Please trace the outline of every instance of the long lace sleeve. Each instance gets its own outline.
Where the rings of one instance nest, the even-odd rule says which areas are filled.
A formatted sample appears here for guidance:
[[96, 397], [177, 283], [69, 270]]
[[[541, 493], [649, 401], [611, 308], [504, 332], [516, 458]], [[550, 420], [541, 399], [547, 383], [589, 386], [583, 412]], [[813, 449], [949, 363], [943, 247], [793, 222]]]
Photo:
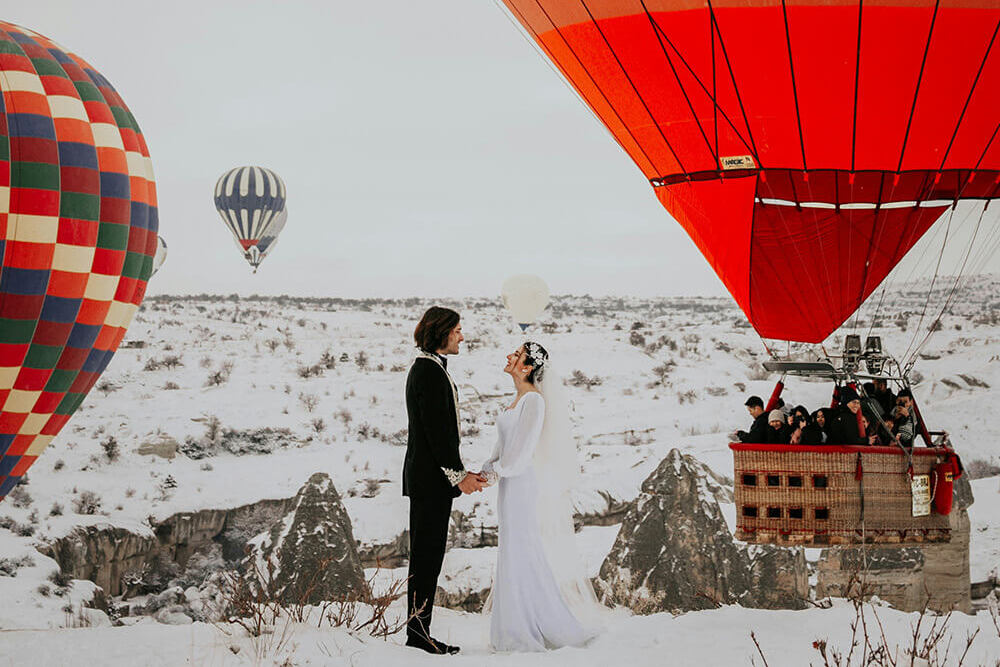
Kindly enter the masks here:
[[544, 422], [545, 408], [544, 400], [540, 394], [533, 392], [522, 397], [517, 423], [511, 438], [499, 452], [495, 451], [494, 456], [483, 469], [488, 473], [493, 473], [501, 477], [512, 477], [525, 473], [531, 464], [534, 453], [539, 440]]

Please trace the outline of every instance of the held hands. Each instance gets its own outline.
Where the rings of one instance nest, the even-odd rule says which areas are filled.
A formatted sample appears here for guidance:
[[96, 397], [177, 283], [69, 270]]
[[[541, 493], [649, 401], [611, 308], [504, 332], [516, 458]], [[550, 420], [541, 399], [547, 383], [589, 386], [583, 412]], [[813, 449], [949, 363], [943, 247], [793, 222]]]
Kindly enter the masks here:
[[482, 491], [487, 485], [487, 480], [485, 476], [480, 473], [476, 473], [468, 472], [463, 480], [458, 484], [458, 488], [465, 494], [469, 494]]

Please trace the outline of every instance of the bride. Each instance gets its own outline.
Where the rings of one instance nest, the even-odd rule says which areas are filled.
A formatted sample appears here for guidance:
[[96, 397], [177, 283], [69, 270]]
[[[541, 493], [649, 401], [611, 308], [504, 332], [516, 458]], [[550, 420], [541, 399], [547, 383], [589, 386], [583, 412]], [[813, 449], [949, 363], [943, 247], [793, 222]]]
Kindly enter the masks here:
[[602, 610], [580, 561], [574, 541], [570, 494], [577, 471], [575, 444], [570, 433], [567, 401], [560, 381], [549, 368], [547, 351], [537, 343], [527, 342], [508, 357], [504, 371], [512, 376], [516, 392], [515, 401], [497, 416], [498, 441], [482, 472], [491, 484], [499, 483], [498, 500], [499, 539], [494, 584], [483, 613], [492, 611], [490, 635], [493, 648], [498, 651], [538, 651], [565, 646], [580, 646], [595, 636]]

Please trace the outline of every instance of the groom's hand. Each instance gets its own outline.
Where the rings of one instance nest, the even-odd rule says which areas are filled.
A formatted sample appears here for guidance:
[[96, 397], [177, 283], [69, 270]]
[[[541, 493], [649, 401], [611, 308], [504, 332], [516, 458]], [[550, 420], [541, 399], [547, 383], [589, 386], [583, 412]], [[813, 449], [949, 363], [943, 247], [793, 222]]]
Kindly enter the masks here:
[[462, 481], [458, 484], [458, 488], [465, 494], [470, 494], [476, 492], [480, 492], [486, 485], [486, 478], [480, 474], [468, 472]]

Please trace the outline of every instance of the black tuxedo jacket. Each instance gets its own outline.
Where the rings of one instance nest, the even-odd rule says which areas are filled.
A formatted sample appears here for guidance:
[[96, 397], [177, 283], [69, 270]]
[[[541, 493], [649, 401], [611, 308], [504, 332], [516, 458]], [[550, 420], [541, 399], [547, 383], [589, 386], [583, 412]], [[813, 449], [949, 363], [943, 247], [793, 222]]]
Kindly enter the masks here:
[[457, 486], [451, 484], [442, 469], [463, 470], [464, 466], [459, 455], [459, 427], [454, 394], [450, 379], [442, 366], [434, 360], [418, 356], [409, 370], [406, 385], [406, 402], [408, 417], [408, 441], [403, 470], [403, 495], [414, 497], [458, 497], [461, 493]]

